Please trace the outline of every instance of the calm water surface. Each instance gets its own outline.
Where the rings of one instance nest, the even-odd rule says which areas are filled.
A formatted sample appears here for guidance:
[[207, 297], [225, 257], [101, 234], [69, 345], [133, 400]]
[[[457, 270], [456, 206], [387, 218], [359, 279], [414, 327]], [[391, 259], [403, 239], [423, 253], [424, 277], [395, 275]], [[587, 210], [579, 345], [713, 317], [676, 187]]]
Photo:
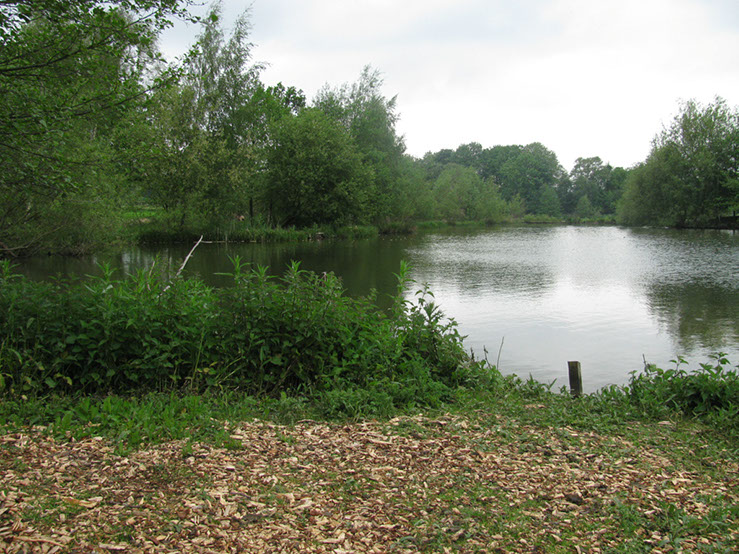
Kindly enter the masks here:
[[[710, 353], [720, 350], [728, 353], [733, 364], [739, 363], [739, 234], [719, 231], [684, 231], [603, 227], [519, 227], [484, 230], [455, 230], [421, 234], [412, 238], [280, 245], [201, 245], [187, 264], [186, 273], [199, 275], [212, 285], [228, 286], [228, 278], [213, 274], [230, 270], [229, 256], [237, 255], [251, 263], [268, 266], [280, 274], [291, 260], [299, 260], [303, 269], [334, 272], [341, 277], [349, 293], [360, 296], [375, 288], [384, 304], [397, 285], [394, 277], [402, 259], [412, 264], [412, 276], [419, 284], [428, 283], [443, 311], [456, 320], [469, 348], [479, 357], [488, 351], [488, 359], [503, 371], [548, 382], [556, 379], [555, 388], [567, 384], [567, 360], [581, 361], [586, 390], [595, 390], [605, 385], [626, 383], [631, 371], [643, 368], [643, 359], [667, 368], [678, 353], [694, 363], [707, 360]], [[106, 262], [127, 273], [156, 264], [174, 273], [190, 248], [134, 249], [114, 255], [77, 258], [40, 257], [24, 261], [20, 271], [36, 279], [55, 274], [100, 274], [96, 264]]]

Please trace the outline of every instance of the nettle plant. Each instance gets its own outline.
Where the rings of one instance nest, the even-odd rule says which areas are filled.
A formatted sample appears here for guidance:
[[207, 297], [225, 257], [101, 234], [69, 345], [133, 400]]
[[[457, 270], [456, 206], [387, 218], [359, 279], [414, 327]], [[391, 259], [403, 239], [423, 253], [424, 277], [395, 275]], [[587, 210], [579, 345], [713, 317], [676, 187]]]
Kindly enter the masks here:
[[677, 412], [692, 416], [715, 418], [723, 418], [734, 421], [739, 419], [739, 373], [731, 365], [725, 353], [720, 352], [710, 356], [711, 361], [699, 364], [698, 370], [686, 371], [687, 361], [680, 356], [673, 360], [676, 368], [665, 370], [649, 363], [641, 373], [632, 372], [629, 385], [624, 389], [631, 402], [647, 412], [658, 414], [664, 412]]
[[383, 311], [374, 304], [374, 297], [348, 298], [339, 279], [332, 274], [316, 275], [293, 263], [282, 277], [270, 276], [265, 267], [252, 268], [235, 257], [231, 274], [234, 286], [212, 290], [197, 279], [164, 279], [151, 270], [119, 279], [105, 266], [102, 276], [84, 281], [35, 283], [13, 273], [6, 262], [0, 270], [0, 352], [2, 387], [6, 393], [19, 394], [55, 392], [110, 393], [182, 389], [190, 391], [234, 389], [267, 396], [287, 394], [331, 396], [333, 408], [355, 410], [357, 401], [374, 410], [389, 406], [436, 403], [466, 377], [469, 359], [454, 321], [445, 320], [427, 287], [420, 290], [414, 303], [401, 296], [409, 282], [405, 265], [399, 276], [399, 295], [390, 311]]

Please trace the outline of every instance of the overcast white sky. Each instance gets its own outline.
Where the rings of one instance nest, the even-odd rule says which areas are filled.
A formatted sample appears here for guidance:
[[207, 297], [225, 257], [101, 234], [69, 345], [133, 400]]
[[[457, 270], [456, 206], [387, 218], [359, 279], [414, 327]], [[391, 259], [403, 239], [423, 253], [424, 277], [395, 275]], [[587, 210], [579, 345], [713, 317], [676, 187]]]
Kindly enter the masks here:
[[[653, 136], [679, 112], [679, 100], [695, 99], [706, 104], [721, 95], [731, 106], [739, 106], [739, 0], [225, 0], [223, 23], [227, 30], [238, 15], [251, 6], [252, 37], [254, 60], [269, 64], [261, 77], [266, 84], [282, 83], [302, 89], [310, 101], [325, 83], [335, 86], [356, 81], [367, 63], [382, 72], [386, 97], [398, 96], [398, 132], [404, 136], [408, 153], [421, 158], [426, 152], [478, 141], [483, 147], [540, 142], [556, 153], [563, 166], [569, 171], [578, 157], [598, 156], [616, 166], [630, 166], [646, 158]], [[182, 54], [200, 30], [180, 23], [163, 37], [161, 48], [169, 58]]]

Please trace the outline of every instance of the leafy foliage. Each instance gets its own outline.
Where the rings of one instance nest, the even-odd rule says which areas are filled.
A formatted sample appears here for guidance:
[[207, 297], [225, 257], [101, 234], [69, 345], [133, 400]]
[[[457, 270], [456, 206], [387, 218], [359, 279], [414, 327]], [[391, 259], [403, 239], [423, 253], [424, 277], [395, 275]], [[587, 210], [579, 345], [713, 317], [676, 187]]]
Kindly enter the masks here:
[[370, 299], [353, 299], [345, 296], [339, 280], [331, 274], [321, 276], [301, 270], [295, 263], [281, 280], [268, 276], [264, 268], [248, 269], [236, 258], [233, 271], [234, 287], [212, 291], [197, 280], [175, 280], [166, 286], [154, 273], [142, 273], [118, 281], [109, 272], [89, 283], [34, 283], [12, 273], [6, 261], [0, 276], [0, 358], [3, 390], [12, 394], [44, 394], [48, 392], [100, 392], [123, 393], [146, 390], [175, 390], [238, 389], [257, 394], [278, 395], [285, 392], [325, 396], [327, 404], [342, 412], [357, 403], [393, 406], [438, 403], [451, 387], [467, 378], [467, 357], [454, 321], [446, 321], [425, 290], [416, 304], [399, 299], [391, 315], [377, 309]]
[[111, 153], [106, 139], [123, 113], [138, 104], [147, 89], [157, 88], [168, 80], [169, 73], [144, 85], [144, 73], [159, 59], [153, 43], [157, 33], [168, 25], [171, 17], [187, 15], [178, 0], [135, 0], [58, 2], [53, 0], [3, 2], [0, 8], [0, 88], [3, 100], [0, 105], [0, 236], [4, 239], [0, 247], [11, 253], [28, 249], [47, 235], [69, 228], [63, 220], [55, 219], [56, 228], [47, 229], [38, 223], [56, 215], [56, 204], [84, 189], [93, 188], [106, 169]]
[[364, 195], [372, 198], [372, 203], [365, 206], [373, 223], [391, 217], [402, 217], [408, 215], [397, 209], [402, 205], [398, 201], [402, 194], [402, 190], [398, 185], [402, 177], [404, 167], [402, 163], [405, 147], [402, 137], [398, 136], [395, 127], [398, 120], [396, 97], [386, 98], [381, 91], [383, 81], [380, 72], [365, 65], [358, 80], [351, 85], [345, 84], [337, 88], [326, 86], [319, 91], [314, 101], [314, 106], [322, 111], [330, 118], [342, 125], [350, 135], [368, 173], [368, 178]]
[[[230, 36], [226, 37], [220, 25], [221, 4], [215, 4], [206, 20], [198, 42], [198, 49], [185, 62], [181, 79], [177, 84], [153, 95], [149, 112], [133, 114], [137, 140], [125, 148], [123, 154], [131, 160], [131, 170], [148, 199], [165, 210], [169, 226], [177, 229], [213, 227], [238, 214], [245, 213], [254, 194], [251, 184], [257, 163], [256, 144], [264, 136], [266, 123], [253, 109], [252, 102], [271, 99], [258, 79], [263, 66], [251, 62], [252, 45], [248, 40], [250, 28], [247, 13], [238, 18]], [[264, 112], [274, 107], [265, 105]]]
[[539, 143], [533, 143], [522, 148], [519, 155], [506, 161], [501, 168], [501, 192], [504, 198], [508, 200], [519, 194], [523, 200], [529, 212], [538, 213], [541, 194], [545, 187], [554, 187], [563, 172], [555, 154]]
[[688, 372], [681, 368], [687, 362], [682, 358], [677, 358], [675, 369], [664, 370], [653, 365], [647, 365], [642, 373], [634, 374], [625, 390], [630, 402], [649, 413], [662, 414], [673, 412], [721, 421], [735, 427], [739, 421], [739, 373], [731, 368], [725, 354], [719, 353], [712, 356], [712, 363], [701, 363], [696, 371]]
[[620, 219], [627, 224], [656, 223], [680, 227], [716, 224], [721, 216], [736, 210], [739, 200], [739, 171], [736, 166], [739, 155], [739, 110], [730, 108], [720, 97], [705, 107], [694, 101], [686, 102], [670, 127], [656, 137], [649, 158], [632, 172], [627, 182], [619, 213]]
[[570, 179], [566, 186], [560, 186], [562, 200], [568, 213], [574, 213], [580, 217], [592, 217], [593, 214], [583, 216], [582, 209], [578, 210], [578, 205], [586, 197], [595, 212], [606, 214], [613, 214], [616, 208], [616, 204], [622, 193], [623, 185], [627, 172], [622, 168], [614, 168], [609, 164], [605, 164], [598, 156], [589, 158], [578, 158], [570, 174]]
[[266, 174], [264, 195], [272, 220], [284, 226], [306, 226], [331, 223], [344, 224], [361, 223], [370, 201], [367, 188], [372, 176], [363, 164], [350, 136], [342, 126], [330, 119], [320, 110], [311, 108], [301, 111], [297, 116], [278, 120], [272, 131], [273, 140], [267, 151], [268, 170]]
[[155, 235], [161, 240], [207, 233], [233, 237], [234, 221], [245, 222], [250, 237], [255, 228], [374, 225], [382, 231], [411, 231], [424, 221], [499, 223], [510, 219], [534, 222], [611, 220], [618, 204], [621, 223], [634, 224], [655, 223], [680, 226], [735, 224], [739, 183], [737, 172], [737, 113], [719, 98], [707, 107], [687, 101], [672, 126], [657, 136], [650, 158], [632, 171], [614, 168], [597, 157], [579, 158], [568, 175], [553, 152], [540, 143], [484, 147], [477, 141], [427, 154], [420, 161], [405, 154], [404, 139], [397, 134], [398, 97], [384, 95], [382, 73], [367, 65], [355, 82], [321, 89], [309, 105], [301, 91], [281, 83], [267, 88], [260, 79], [264, 64], [253, 62], [249, 9], [226, 31], [221, 21], [222, 3], [216, 2], [202, 22], [196, 44], [182, 60], [167, 64], [157, 50], [156, 37], [176, 18], [200, 21], [187, 13], [191, 0], [82, 0], [75, 2], [9, 0], [0, 4], [0, 236], [0, 254], [7, 257], [42, 251], [80, 253], [137, 235], [136, 225], [126, 227], [120, 213], [130, 208], [157, 207]]
[[[435, 217], [440, 217], [448, 221], [483, 221], [489, 224], [536, 214], [546, 216], [548, 221], [560, 221], [564, 212], [571, 213], [574, 209], [571, 200], [571, 182], [558, 161], [556, 155], [541, 144], [498, 146], [484, 148], [478, 143], [461, 144], [455, 151], [446, 149], [426, 154], [419, 164], [425, 171], [427, 186], [431, 191], [431, 203], [437, 211]], [[456, 176], [450, 180], [450, 174]]]

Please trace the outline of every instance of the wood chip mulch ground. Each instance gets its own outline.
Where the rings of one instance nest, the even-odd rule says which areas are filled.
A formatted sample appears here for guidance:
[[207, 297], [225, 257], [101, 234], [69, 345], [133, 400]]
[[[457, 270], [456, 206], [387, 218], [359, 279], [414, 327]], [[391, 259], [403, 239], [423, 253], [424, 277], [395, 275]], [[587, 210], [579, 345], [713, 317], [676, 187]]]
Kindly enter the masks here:
[[[721, 496], [729, 502], [739, 503], [739, 467], [727, 469], [728, 478], [713, 480], [707, 475], [677, 468], [658, 449], [635, 448], [627, 439], [565, 429], [515, 428], [505, 425], [482, 426], [457, 417], [429, 419], [419, 417], [345, 425], [307, 421], [288, 427], [257, 421], [230, 426], [229, 434], [242, 448], [222, 448], [179, 441], [153, 446], [124, 457], [116, 455], [111, 444], [100, 437], [76, 441], [57, 441], [37, 429], [0, 437], [0, 552], [419, 552], [527, 552], [572, 551], [573, 538], [580, 552], [605, 551], [619, 546], [620, 522], [613, 519], [615, 511], [631, 511], [646, 521], [659, 521], [668, 505], [698, 519], [709, 516], [705, 498]], [[725, 532], [722, 537], [707, 535], [685, 537], [677, 551], [690, 551], [728, 539]], [[664, 552], [666, 533], [648, 526], [639, 531], [643, 544]], [[736, 525], [728, 538], [739, 545]]]

